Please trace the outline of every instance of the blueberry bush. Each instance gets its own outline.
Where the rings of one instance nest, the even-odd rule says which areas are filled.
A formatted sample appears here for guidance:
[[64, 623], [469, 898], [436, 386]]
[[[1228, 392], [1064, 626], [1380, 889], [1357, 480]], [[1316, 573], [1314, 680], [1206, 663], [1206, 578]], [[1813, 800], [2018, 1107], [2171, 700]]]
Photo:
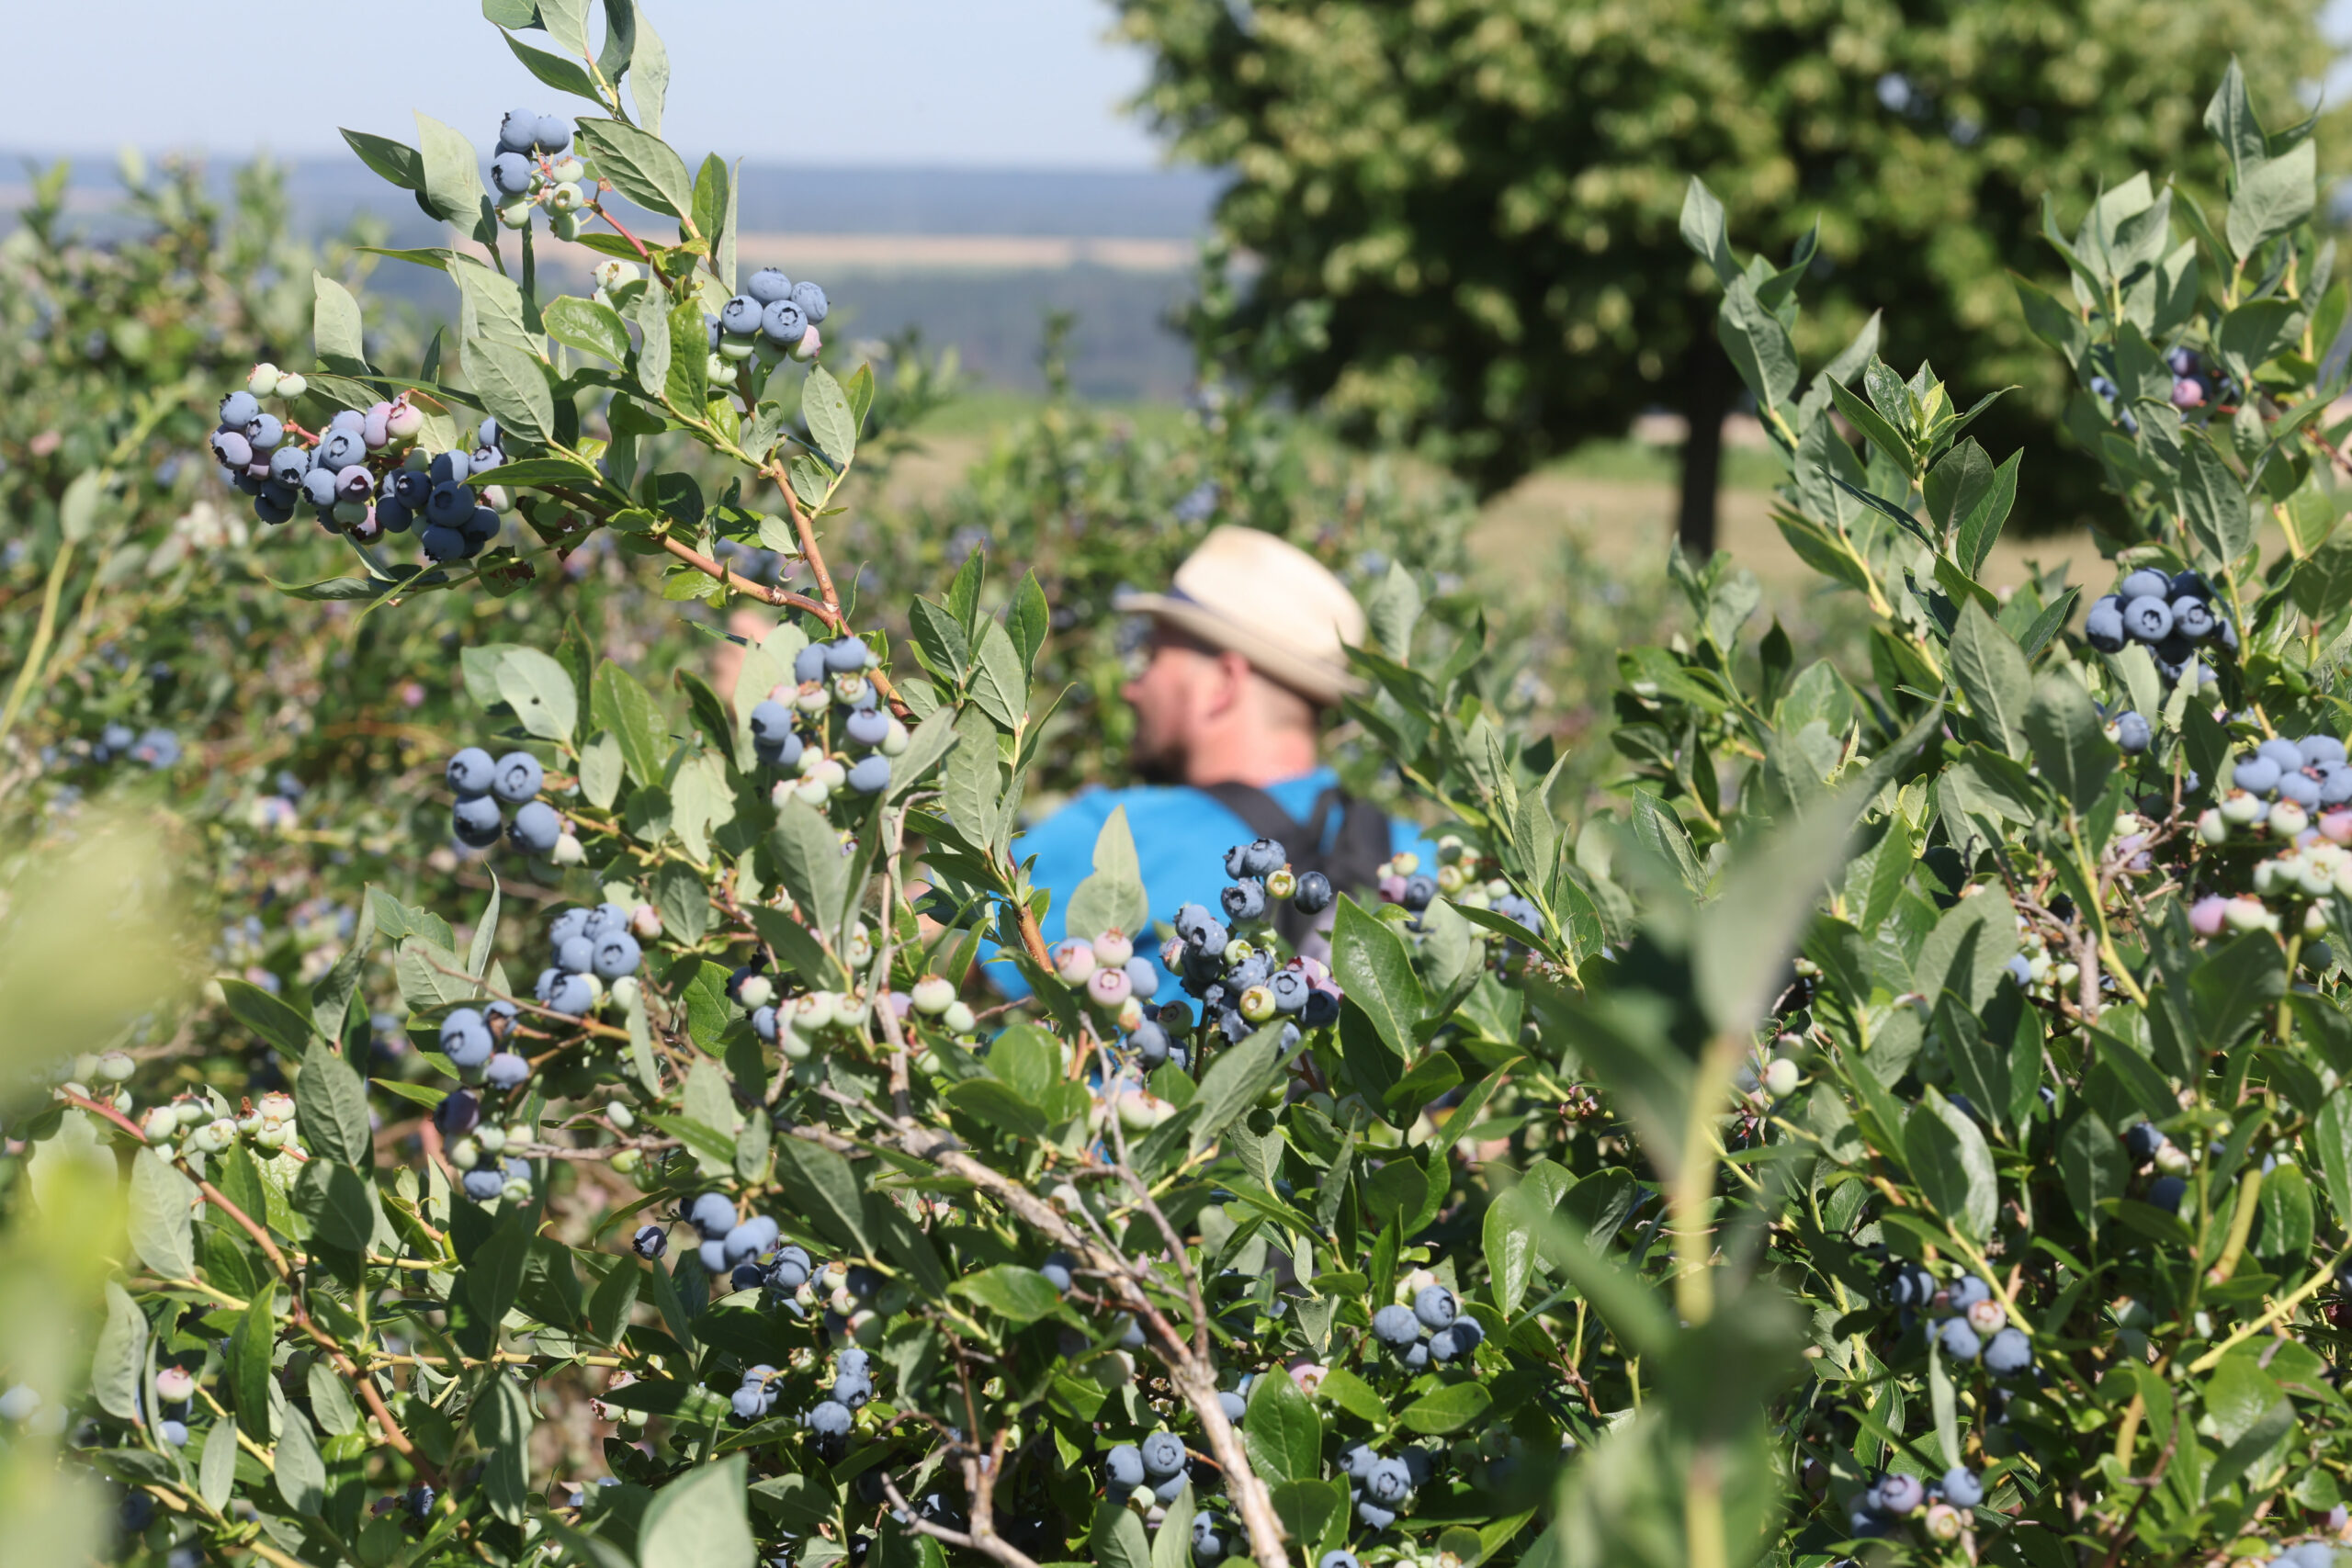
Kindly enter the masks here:
[[[663, 596], [775, 613], [739, 646], [732, 699], [643, 642], [486, 615], [446, 646], [473, 716], [435, 768], [460, 885], [380, 880], [301, 987], [217, 978], [219, 1004], [273, 1058], [284, 1089], [160, 1071], [109, 1013], [184, 1002], [44, 984], [56, 959], [94, 942], [148, 990], [175, 961], [141, 911], [155, 853], [95, 831], [9, 900], [0, 961], [16, 1070], [0, 1308], [0, 1508], [109, 1487], [119, 1550], [171, 1562], [683, 1565], [1540, 1563], [2325, 1562], [2346, 1527], [2338, 1329], [2352, 1186], [2352, 1030], [2340, 1005], [2352, 825], [2334, 663], [2352, 607], [2334, 495], [2344, 291], [2314, 236], [2308, 128], [2265, 132], [2233, 70], [2208, 117], [2234, 170], [2222, 220], [2142, 176], [2098, 196], [2063, 252], [2077, 287], [2023, 305], [2078, 378], [2077, 423], [2133, 522], [2091, 604], [2055, 571], [1998, 594], [1978, 581], [2017, 493], [1942, 381], [1883, 364], [1875, 327], [1803, 386], [1790, 335], [1809, 257], [1740, 259], [1704, 186], [1691, 186], [1683, 229], [1724, 291], [1718, 327], [1787, 466], [1775, 510], [1793, 547], [1870, 615], [1868, 671], [1806, 664], [1727, 559], [1673, 565], [1690, 630], [1621, 654], [1619, 807], [1563, 821], [1564, 751], [1529, 731], [1517, 671], [1470, 606], [1395, 569], [1372, 588], [1358, 725], [1430, 818], [1436, 855], [1336, 889], [1271, 840], [1230, 847], [1219, 907], [1154, 908], [1115, 813], [1049, 950], [1017, 834], [1024, 789], [1053, 762], [1052, 602], [1035, 575], [996, 583], [978, 547], [889, 635], [829, 556], [876, 389], [824, 365], [821, 288], [736, 266], [728, 165], [688, 166], [659, 136], [670, 62], [639, 8], [489, 0], [508, 48], [578, 114], [515, 110], [491, 141], [420, 120], [418, 146], [351, 131], [356, 152], [461, 236], [399, 257], [455, 279], [462, 318], [397, 375], [339, 282], [314, 282], [314, 355], [224, 380], [212, 447], [258, 524], [324, 539], [344, 563], [289, 601], [370, 626], [555, 590], [590, 550], [658, 567]], [[542, 288], [541, 231], [601, 256], [593, 296]], [[737, 571], [720, 544], [791, 557], [799, 588]], [[1283, 912], [1329, 922], [1328, 960], [1285, 943]], [[1007, 965], [1035, 1000], [1001, 1004], [986, 976]], [[83, 1336], [30, 1293], [89, 1305]], [[51, 1522], [42, 1550], [95, 1550]]]

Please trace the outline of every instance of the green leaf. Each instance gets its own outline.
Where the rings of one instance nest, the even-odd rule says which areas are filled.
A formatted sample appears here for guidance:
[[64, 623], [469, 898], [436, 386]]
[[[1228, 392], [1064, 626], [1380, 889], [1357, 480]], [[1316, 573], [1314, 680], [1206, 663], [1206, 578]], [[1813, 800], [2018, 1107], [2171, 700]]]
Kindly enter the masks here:
[[322, 1359], [312, 1361], [305, 1382], [318, 1425], [331, 1436], [346, 1436], [362, 1430], [363, 1420], [344, 1378], [331, 1362]]
[[468, 1262], [461, 1280], [476, 1322], [495, 1326], [514, 1304], [528, 1258], [534, 1224], [527, 1209], [510, 1209]]
[[141, 1148], [133, 1158], [129, 1189], [129, 1239], [141, 1258], [160, 1277], [181, 1280], [196, 1277], [192, 1226], [192, 1208], [198, 1196], [195, 1185], [151, 1148]]
[[1071, 936], [1089, 941], [1113, 930], [1132, 935], [1149, 930], [1149, 908], [1140, 873], [1136, 848], [1124, 807], [1116, 807], [1103, 822], [1095, 840], [1091, 874], [1081, 880], [1070, 897], [1066, 914], [1066, 929]]
[[[576, 136], [582, 151], [594, 161], [598, 173], [630, 200], [651, 210], [684, 219], [692, 211], [693, 178], [681, 157], [652, 131], [607, 118], [586, 117], [577, 122]], [[639, 51], [649, 34], [639, 17]], [[644, 86], [644, 61], [639, 58], [639, 87]], [[649, 127], [658, 124], [658, 115], [645, 118]]]
[[2025, 739], [2024, 719], [2033, 691], [2030, 667], [2015, 642], [1973, 599], [1962, 605], [1951, 642], [1951, 668], [1954, 679], [1972, 713], [1990, 729], [1998, 745], [2014, 757], [2022, 751]]
[[351, 1253], [364, 1250], [375, 1233], [378, 1212], [376, 1195], [370, 1183], [351, 1166], [316, 1157], [305, 1163], [291, 1195], [292, 1207], [310, 1222], [315, 1238]]
[[2238, 60], [2233, 56], [2205, 112], [2203, 125], [2228, 155], [2235, 179], [2243, 182], [2250, 165], [2257, 164], [2268, 156], [2267, 138], [2253, 107]]
[[496, 680], [500, 694], [513, 708], [527, 731], [533, 736], [568, 745], [572, 738], [577, 719], [578, 693], [571, 672], [553, 658], [534, 649], [514, 649], [497, 665]]
[[397, 187], [419, 193], [426, 187], [424, 160], [415, 149], [370, 133], [343, 129], [339, 133], [368, 167]]
[[1312, 1404], [1287, 1373], [1278, 1368], [1254, 1379], [1243, 1415], [1243, 1441], [1254, 1467], [1269, 1482], [1318, 1479], [1321, 1468], [1322, 1423]]
[[362, 316], [356, 299], [339, 283], [314, 270], [313, 333], [318, 362], [343, 374], [363, 376], [371, 374], [364, 357]]
[[[671, 407], [684, 414], [700, 414], [710, 392], [707, 354], [698, 352], [705, 330], [703, 303], [698, 297], [690, 294], [676, 304], [669, 317], [668, 336], [674, 348], [662, 390]], [[675, 351], [678, 344], [691, 345], [686, 353]]]
[[2226, 570], [2248, 549], [2253, 537], [2251, 514], [2245, 489], [2215, 449], [2207, 434], [2187, 436], [2177, 488], [2182, 513], [2192, 536]]
[[639, 122], [650, 132], [660, 135], [671, 69], [665, 47], [648, 18], [639, 12], [635, 16], [634, 40], [629, 62], [630, 92]]
[[2352, 1213], [2352, 1086], [2346, 1086], [2332, 1093], [2313, 1118], [2306, 1140], [2316, 1156], [2332, 1206], [2338, 1215]]
[[848, 892], [848, 872], [839, 833], [822, 813], [794, 796], [776, 811], [777, 824], [771, 840], [786, 886], [804, 917], [828, 933], [837, 933], [843, 920]]
[[2040, 773], [2078, 813], [2087, 813], [2099, 797], [2116, 764], [2117, 750], [2104, 734], [2102, 722], [2087, 693], [2070, 676], [2053, 671], [2038, 682], [2024, 718], [2024, 730]]
[[1952, 556], [1972, 578], [1980, 572], [2015, 502], [2019, 466], [2023, 455], [2016, 452], [1993, 473], [1992, 481], [1960, 516], [1953, 536]]
[[510, 344], [487, 338], [469, 341], [466, 346], [468, 378], [485, 408], [498, 419], [502, 433], [517, 435], [537, 447], [553, 441], [554, 400], [545, 365], [534, 355]]
[[263, 1288], [253, 1298], [234, 1337], [232, 1371], [236, 1404], [236, 1424], [254, 1440], [266, 1445], [271, 1438], [268, 1393], [273, 1374], [271, 1358], [275, 1337], [275, 1323], [272, 1308], [273, 1288]]
[[2267, 159], [2245, 175], [2229, 204], [2224, 231], [2233, 254], [2243, 262], [2267, 241], [2289, 232], [2311, 217], [2314, 207], [2316, 186], [2316, 144], [2307, 140], [2278, 158]]
[[582, 63], [527, 45], [509, 33], [502, 33], [505, 42], [517, 60], [540, 82], [557, 90], [594, 101], [600, 101], [594, 80]]
[[758, 1550], [747, 1518], [748, 1455], [739, 1452], [687, 1471], [684, 1477], [661, 1489], [647, 1506], [639, 1532], [639, 1568], [753, 1568]]
[[1409, 1061], [1416, 1054], [1413, 1032], [1426, 1008], [1426, 1000], [1403, 939], [1396, 929], [1363, 910], [1351, 897], [1342, 895], [1332, 934], [1332, 969], [1344, 992], [1348, 1005], [1359, 1010], [1372, 1022], [1379, 1038], [1399, 1060]]
[[1489, 1289], [1498, 1308], [1508, 1317], [1516, 1315], [1532, 1275], [1537, 1256], [1535, 1229], [1526, 1210], [1526, 1200], [1514, 1189], [1506, 1190], [1489, 1205], [1484, 1224], [1483, 1248], [1489, 1273]]
[[1217, 1054], [1209, 1066], [1191, 1104], [1190, 1145], [1196, 1152], [1216, 1140], [1232, 1122], [1251, 1109], [1282, 1075], [1282, 1023], [1278, 1021], [1259, 1029], [1238, 1044]]
[[322, 1041], [314, 1041], [305, 1055], [294, 1090], [301, 1136], [314, 1156], [361, 1169], [373, 1166], [373, 1149], [365, 1084], [347, 1060]]
[[1758, 297], [1754, 287], [1745, 276], [1731, 280], [1718, 311], [1717, 336], [1741, 376], [1767, 412], [1779, 409], [1794, 392], [1799, 378], [1796, 355], [1786, 327]]
[[105, 1285], [106, 1318], [96, 1341], [91, 1374], [93, 1393], [101, 1409], [127, 1422], [141, 1419], [141, 1390], [147, 1352], [148, 1325], [134, 1301], [119, 1284], [109, 1280]]
[[1151, 1568], [1193, 1568], [1192, 1534], [1195, 1511], [1190, 1483], [1181, 1489], [1176, 1499], [1165, 1506], [1161, 1521], [1153, 1536], [1151, 1550]]
[[626, 364], [631, 344], [625, 324], [617, 312], [608, 306], [580, 297], [561, 296], [544, 308], [543, 320], [548, 334], [558, 342], [602, 356], [617, 366]]
[[325, 1505], [326, 1471], [307, 1416], [298, 1407], [288, 1406], [273, 1457], [273, 1472], [279, 1494], [293, 1511], [306, 1517], [318, 1517]]
[[980, 626], [977, 664], [971, 688], [972, 699], [1007, 732], [1019, 729], [1026, 715], [1029, 697], [1027, 669], [1002, 624], [989, 618]]
[[659, 785], [664, 777], [672, 748], [667, 723], [651, 694], [636, 679], [609, 660], [600, 661], [592, 679], [591, 718], [616, 741], [630, 776], [640, 785]]
[[776, 1182], [790, 1200], [794, 1210], [835, 1241], [853, 1247], [860, 1255], [870, 1255], [873, 1249], [865, 1229], [864, 1207], [857, 1178], [846, 1158], [797, 1135], [777, 1140], [775, 1165]]
[[857, 420], [841, 386], [822, 365], [811, 367], [802, 392], [802, 414], [819, 448], [831, 460], [837, 469], [847, 468], [854, 457], [858, 437]]
[[954, 1282], [950, 1292], [979, 1303], [1021, 1326], [1056, 1312], [1061, 1297], [1045, 1275], [1034, 1269], [1009, 1263], [986, 1268]]
[[232, 1014], [290, 1059], [303, 1056], [315, 1037], [311, 1022], [275, 995], [243, 980], [222, 976], [218, 979]]
[[2339, 535], [2327, 539], [2295, 568], [2288, 590], [2297, 608], [2315, 620], [2328, 619], [2352, 601], [2352, 535]]
[[1483, 1385], [1476, 1382], [1462, 1382], [1442, 1387], [1406, 1407], [1398, 1419], [1410, 1430], [1431, 1435], [1442, 1435], [1463, 1429], [1481, 1418], [1491, 1406], [1492, 1397]]
[[236, 1440], [237, 1424], [233, 1419], [217, 1420], [206, 1435], [198, 1467], [198, 1494], [215, 1512], [225, 1509], [234, 1484], [238, 1446]]
[[487, 195], [481, 182], [477, 152], [470, 138], [453, 128], [421, 113], [414, 115], [420, 139], [424, 204], [439, 219], [469, 234], [480, 220]]
[[1997, 1213], [1998, 1186], [1988, 1147], [1973, 1121], [1929, 1086], [1905, 1121], [1903, 1135], [1905, 1158], [1922, 1193], [1935, 1212], [1960, 1235], [1981, 1247], [1990, 1235]]
[[1906, 474], [1916, 474], [1916, 468], [1908, 442], [1863, 398], [1833, 382], [1829, 388], [1833, 400], [1840, 413], [1861, 433], [1875, 450], [1895, 464]]
[[1089, 1534], [1088, 1549], [1091, 1561], [1102, 1568], [1152, 1568], [1151, 1550], [1141, 1518], [1119, 1501], [1106, 1498], [1098, 1505]]

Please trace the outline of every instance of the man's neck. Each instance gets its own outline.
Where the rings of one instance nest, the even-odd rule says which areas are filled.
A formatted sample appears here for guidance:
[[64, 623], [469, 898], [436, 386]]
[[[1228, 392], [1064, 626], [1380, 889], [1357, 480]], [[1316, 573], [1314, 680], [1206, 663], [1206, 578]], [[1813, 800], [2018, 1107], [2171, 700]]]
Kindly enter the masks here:
[[1298, 777], [1313, 771], [1319, 764], [1314, 737], [1295, 730], [1235, 738], [1232, 742], [1207, 749], [1188, 760], [1184, 782], [1198, 788], [1232, 782], [1260, 788]]

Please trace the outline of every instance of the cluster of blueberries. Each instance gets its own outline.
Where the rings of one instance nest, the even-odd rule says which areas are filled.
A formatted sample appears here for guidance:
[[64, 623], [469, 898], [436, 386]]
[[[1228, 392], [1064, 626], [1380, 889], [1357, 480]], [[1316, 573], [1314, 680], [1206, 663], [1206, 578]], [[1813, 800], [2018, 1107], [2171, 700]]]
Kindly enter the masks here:
[[2172, 1143], [2166, 1134], [2151, 1122], [2143, 1121], [2128, 1127], [2120, 1136], [2127, 1152], [2137, 1166], [2154, 1166], [2157, 1172], [2144, 1191], [2144, 1201], [2165, 1212], [2177, 1214], [2188, 1191], [2185, 1175], [2194, 1167], [2188, 1154]]
[[[505, 1153], [509, 1146], [528, 1141], [528, 1128], [503, 1128], [481, 1121], [480, 1101], [474, 1094], [460, 1089], [447, 1095], [433, 1111], [434, 1124], [446, 1139], [448, 1162], [461, 1172], [460, 1185], [467, 1198], [486, 1204], [503, 1197], [519, 1201], [529, 1199], [532, 1190], [532, 1174], [527, 1160]], [[531, 1072], [528, 1061], [512, 1053], [501, 1052], [490, 1057], [486, 1077], [493, 1089], [518, 1089]], [[506, 1005], [504, 1018], [511, 1021], [513, 1009]]]
[[[2170, 682], [2179, 680], [2203, 647], [2215, 646], [2233, 654], [2239, 646], [2236, 631], [2217, 602], [2212, 590], [2200, 574], [2188, 570], [2169, 576], [2154, 569], [2140, 569], [2124, 577], [2114, 592], [2095, 602], [2086, 615], [2084, 636], [2094, 649], [2112, 654], [2135, 642], [2147, 646], [2160, 672]], [[2141, 718], [2136, 733], [2142, 738], [2136, 745], [2120, 736], [2119, 742], [2130, 752], [2145, 749], [2146, 724]]]
[[821, 334], [815, 330], [826, 318], [829, 308], [825, 289], [808, 279], [796, 283], [777, 268], [763, 268], [751, 274], [744, 281], [742, 292], [730, 299], [717, 315], [706, 316], [709, 352], [732, 365], [758, 355], [770, 364], [786, 355], [802, 361], [813, 358], [820, 346]]
[[1083, 990], [1088, 1000], [1116, 1017], [1125, 1011], [1130, 1002], [1136, 1004], [1132, 1023], [1139, 1027], [1144, 1021], [1142, 1007], [1156, 996], [1159, 982], [1159, 972], [1148, 956], [1135, 953], [1132, 938], [1114, 928], [1090, 939], [1071, 937], [1052, 949], [1049, 955], [1057, 976], [1068, 985]]
[[582, 1016], [594, 1006], [604, 987], [616, 984], [636, 973], [641, 960], [641, 948], [631, 928], [632, 915], [616, 905], [604, 904], [593, 908], [573, 908], [556, 917], [549, 929], [551, 962], [535, 979], [534, 998], [552, 1011], [573, 1017]]
[[1925, 1525], [1930, 1536], [1946, 1540], [1956, 1539], [1966, 1525], [1965, 1514], [1982, 1505], [1984, 1488], [1980, 1474], [1963, 1466], [1954, 1466], [1939, 1480], [1927, 1480], [1904, 1471], [1883, 1473], [1861, 1493], [1849, 1520], [1850, 1533], [1854, 1539], [1881, 1539], [1894, 1534], [1901, 1523], [1926, 1510]]
[[[456, 798], [453, 813], [453, 833], [458, 843], [471, 850], [492, 848], [505, 832], [516, 847], [530, 854], [553, 853], [562, 834], [562, 819], [551, 806], [537, 798], [545, 783], [542, 764], [530, 753], [517, 749], [494, 759], [482, 748], [468, 746], [450, 757], [444, 777]], [[511, 829], [503, 817], [502, 805], [516, 807]]]
[[103, 765], [123, 756], [160, 772], [175, 764], [182, 753], [181, 743], [174, 731], [159, 727], [138, 732], [120, 723], [107, 723], [90, 750], [91, 761]]
[[[521, 1087], [532, 1075], [529, 1061], [514, 1050], [501, 1048], [510, 1043], [518, 1010], [512, 1002], [493, 1000], [481, 1010], [463, 1006], [451, 1010], [441, 1022], [438, 1038], [440, 1051], [467, 1083], [481, 1081], [502, 1092]], [[458, 1096], [443, 1101], [452, 1117], [464, 1117], [473, 1097], [465, 1095], [463, 1103], [452, 1104]], [[457, 1135], [471, 1129], [443, 1125], [443, 1133]]]
[[2234, 383], [2202, 359], [2192, 350], [2184, 345], [2174, 348], [2167, 355], [2167, 364], [2175, 378], [2171, 399], [2175, 407], [2183, 411], [2235, 401], [2238, 394]]
[[[1218, 1028], [1228, 1041], [1239, 1042], [1258, 1027], [1281, 1017], [1296, 1028], [1320, 1027], [1337, 1021], [1342, 994], [1323, 963], [1300, 956], [1284, 964], [1272, 942], [1252, 943], [1200, 904], [1181, 907], [1172, 923], [1176, 935], [1162, 947], [1161, 962], [1203, 1005], [1204, 1020]], [[1227, 917], [1237, 928], [1267, 921], [1272, 901], [1286, 899], [1300, 912], [1313, 917], [1330, 907], [1335, 894], [1322, 873], [1293, 874], [1283, 844], [1262, 838], [1228, 850], [1224, 865], [1232, 881], [1219, 895]], [[1148, 1066], [1168, 1046], [1168, 1007], [1150, 1021], [1154, 1034], [1138, 1027], [1136, 1041]]]
[[[871, 649], [861, 637], [846, 635], [831, 642], [808, 644], [795, 656], [793, 688], [779, 687], [753, 706], [748, 719], [755, 752], [762, 764], [798, 775], [798, 782], [779, 781], [775, 792], [778, 801], [790, 793], [819, 807], [842, 786], [870, 796], [888, 788], [892, 756], [904, 750], [909, 737], [904, 727], [881, 704], [876, 687], [865, 672], [875, 663]], [[836, 706], [845, 710], [840, 729], [843, 739], [866, 753], [847, 766], [825, 750], [820, 737], [813, 744], [796, 728], [801, 715], [818, 719]]]
[[1435, 1474], [1436, 1461], [1427, 1450], [1407, 1445], [1394, 1456], [1381, 1457], [1366, 1444], [1357, 1443], [1341, 1454], [1339, 1466], [1349, 1480], [1351, 1502], [1361, 1521], [1375, 1531], [1391, 1526], [1415, 1489], [1428, 1482]]
[[[2295, 739], [2275, 738], [2262, 741], [2251, 755], [2234, 758], [2230, 781], [2231, 793], [2243, 792], [2256, 801], [2270, 803], [2272, 811], [2256, 815], [2276, 817], [2278, 804], [2293, 804], [2305, 818], [2352, 807], [2352, 769], [2344, 742], [2327, 734], [2313, 734]], [[2222, 807], [2225, 821], [2233, 815], [2226, 796]], [[2272, 829], [2278, 836], [2293, 837], [2273, 823]]]
[[506, 462], [496, 419], [485, 418], [476, 429], [477, 446], [469, 451], [450, 450], [424, 461], [409, 461], [383, 475], [373, 517], [381, 531], [402, 533], [421, 518], [420, 545], [428, 559], [442, 563], [474, 557], [496, 537], [500, 525], [499, 511], [490, 502], [504, 502], [496, 491], [478, 490], [483, 477]]
[[2029, 1372], [2034, 1361], [2030, 1341], [2021, 1330], [2007, 1324], [2007, 1314], [1982, 1278], [1964, 1274], [1944, 1288], [1921, 1264], [1898, 1258], [1887, 1264], [1884, 1290], [1893, 1304], [1925, 1314], [1942, 1353], [1958, 1363], [1981, 1361], [1987, 1371], [1998, 1378], [2016, 1378]]
[[544, 205], [549, 213], [551, 232], [563, 241], [576, 238], [589, 195], [582, 184], [588, 171], [578, 158], [567, 155], [572, 138], [571, 124], [562, 117], [516, 109], [504, 115], [490, 165], [491, 185], [497, 193], [496, 210], [500, 221], [512, 230], [526, 228], [534, 207]]
[[1458, 1298], [1442, 1283], [1426, 1284], [1416, 1292], [1410, 1307], [1398, 1303], [1384, 1306], [1373, 1314], [1372, 1334], [1408, 1371], [1423, 1371], [1432, 1361], [1444, 1362], [1469, 1358], [1484, 1338], [1484, 1331], [1476, 1319], [1461, 1314]]
[[1165, 1428], [1149, 1434], [1138, 1444], [1121, 1443], [1109, 1450], [1102, 1465], [1108, 1494], [1114, 1500], [1124, 1501], [1139, 1488], [1148, 1487], [1154, 1500], [1162, 1506], [1174, 1502], [1189, 1481], [1190, 1459], [1182, 1438]]

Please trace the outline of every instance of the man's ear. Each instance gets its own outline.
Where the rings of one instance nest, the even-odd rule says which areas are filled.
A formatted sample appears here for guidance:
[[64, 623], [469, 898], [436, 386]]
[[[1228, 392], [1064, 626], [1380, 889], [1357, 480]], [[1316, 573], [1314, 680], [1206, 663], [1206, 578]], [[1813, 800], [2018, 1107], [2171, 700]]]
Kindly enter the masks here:
[[1244, 657], [1233, 651], [1220, 651], [1215, 658], [1216, 679], [1207, 694], [1207, 710], [1215, 716], [1227, 716], [1246, 700], [1254, 671]]

